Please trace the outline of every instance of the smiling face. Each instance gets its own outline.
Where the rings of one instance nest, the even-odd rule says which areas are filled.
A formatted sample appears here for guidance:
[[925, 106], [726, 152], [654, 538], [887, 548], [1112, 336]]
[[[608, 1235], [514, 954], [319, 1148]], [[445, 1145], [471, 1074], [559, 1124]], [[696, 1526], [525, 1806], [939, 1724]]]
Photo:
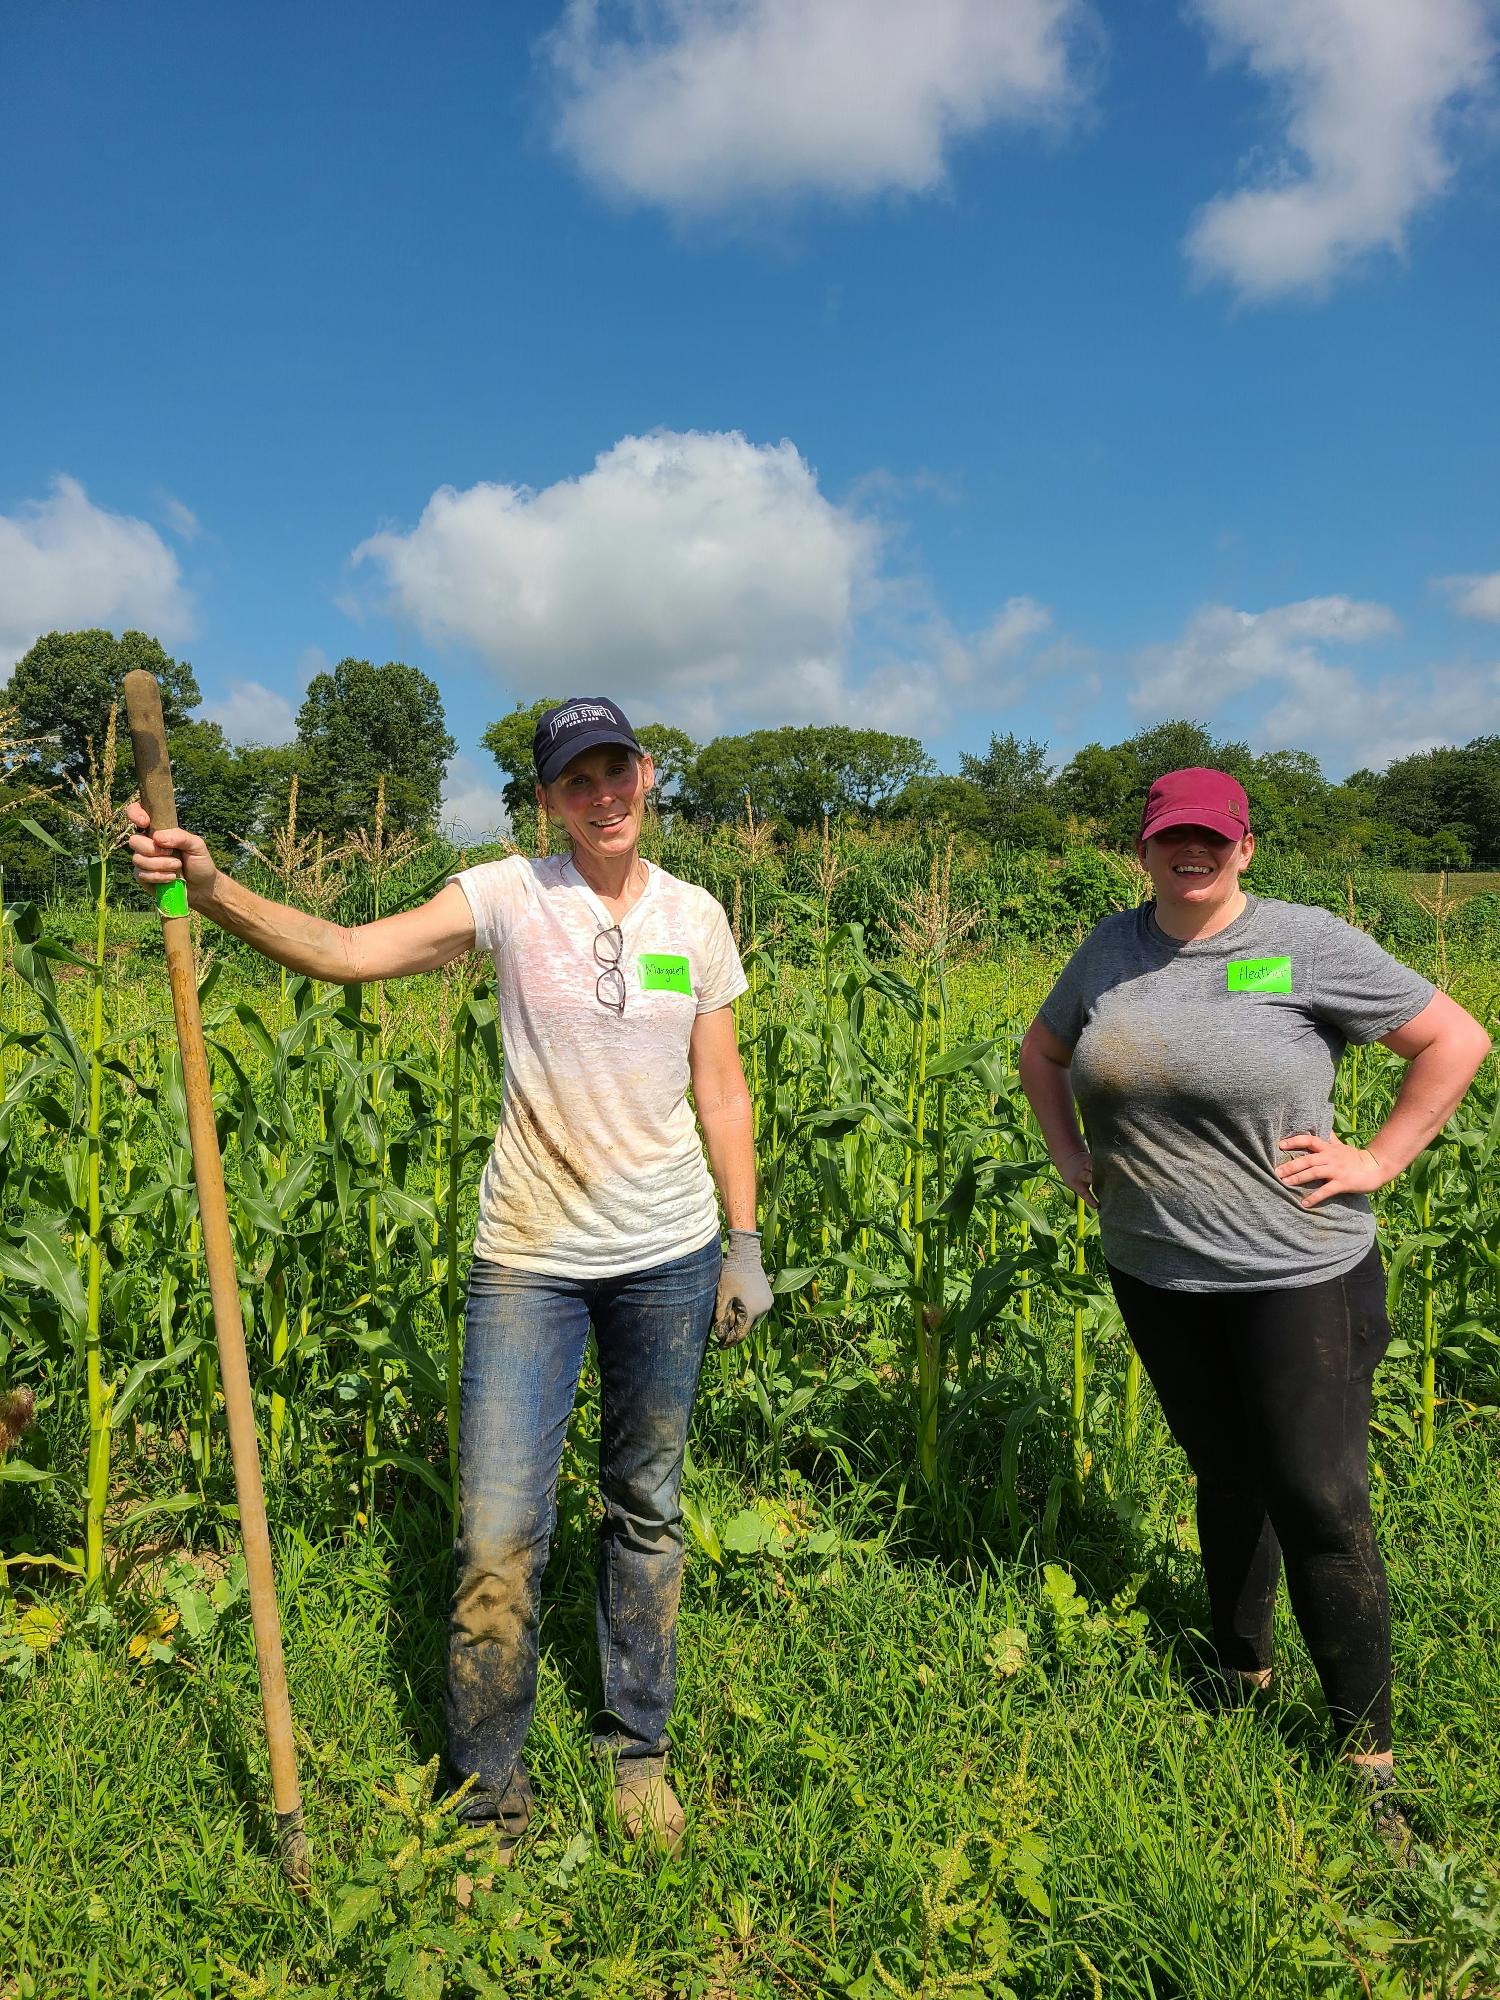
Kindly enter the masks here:
[[621, 745], [602, 745], [579, 753], [548, 786], [537, 785], [538, 803], [565, 829], [576, 850], [607, 860], [631, 856], [639, 839], [646, 799], [655, 781], [651, 758]]
[[1150, 875], [1161, 911], [1210, 911], [1232, 903], [1239, 889], [1241, 875], [1249, 864], [1256, 844], [1252, 833], [1237, 841], [1204, 826], [1184, 825], [1164, 829], [1137, 845], [1139, 857]]

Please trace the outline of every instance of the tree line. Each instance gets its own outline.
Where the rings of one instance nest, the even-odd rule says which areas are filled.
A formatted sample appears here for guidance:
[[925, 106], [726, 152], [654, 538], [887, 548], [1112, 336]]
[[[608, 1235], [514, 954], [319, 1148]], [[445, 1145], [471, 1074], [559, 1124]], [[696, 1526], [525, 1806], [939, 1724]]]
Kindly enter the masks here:
[[[702, 745], [669, 724], [648, 724], [639, 732], [656, 765], [658, 812], [688, 824], [729, 823], [753, 816], [791, 831], [818, 827], [826, 817], [844, 824], [912, 824], [1001, 846], [1060, 854], [1081, 843], [1125, 850], [1132, 844], [1146, 791], [1163, 771], [1196, 764], [1228, 769], [1246, 786], [1258, 835], [1289, 851], [1421, 870], [1500, 864], [1500, 736], [1421, 752], [1330, 784], [1312, 755], [1296, 749], [1253, 755], [1244, 742], [1218, 740], [1198, 722], [1174, 719], [1112, 743], [1090, 742], [1055, 768], [1045, 743], [993, 734], [986, 750], [962, 754], [958, 773], [942, 773], [917, 737], [845, 725], [788, 726], [720, 736]], [[291, 745], [235, 745], [206, 717], [193, 668], [143, 632], [47, 633], [23, 656], [0, 700], [8, 712], [0, 786], [0, 863], [12, 878], [35, 875], [39, 853], [28, 820], [64, 848], [76, 838], [62, 801], [103, 762], [107, 734], [126, 671], [143, 666], [161, 686], [181, 819], [203, 833], [221, 860], [232, 861], [245, 842], [264, 842], [285, 817], [292, 780], [298, 780], [298, 830], [339, 844], [372, 822], [382, 792], [387, 832], [425, 832], [440, 823], [444, 771], [456, 748], [436, 682], [411, 664], [346, 658], [308, 683]], [[516, 838], [535, 838], [530, 744], [536, 717], [559, 696], [514, 705], [482, 737], [505, 780], [504, 795]], [[121, 716], [115, 746], [115, 796], [134, 790], [133, 761]], [[495, 829], [471, 828], [463, 836], [479, 840]]]
[[123, 676], [141, 667], [158, 678], [181, 822], [202, 833], [220, 861], [232, 861], [245, 841], [261, 841], [285, 819], [293, 778], [298, 782], [298, 829], [337, 845], [372, 822], [380, 789], [389, 832], [427, 830], [438, 818], [445, 767], [455, 750], [436, 682], [413, 666], [348, 658], [310, 680], [296, 722], [295, 743], [236, 746], [217, 723], [194, 714], [202, 699], [190, 662], [175, 659], [149, 634], [90, 631], [45, 634], [21, 659], [0, 698], [7, 711], [8, 740], [0, 785], [0, 863], [12, 879], [36, 876], [39, 850], [27, 820], [63, 848], [76, 844], [77, 831], [65, 807], [70, 794], [103, 771], [108, 750], [114, 755], [113, 792], [121, 800], [136, 789], [133, 755], [123, 712]]
[[[1316, 858], [1343, 858], [1420, 871], [1500, 864], [1500, 736], [1425, 751], [1331, 784], [1310, 752], [1290, 749], [1255, 755], [1243, 741], [1218, 739], [1196, 721], [1171, 719], [1112, 744], [1091, 741], [1055, 769], [1045, 744], [1010, 733], [991, 736], [986, 751], [961, 754], [958, 774], [941, 773], [917, 737], [843, 725], [786, 726], [721, 737], [699, 747], [681, 731], [654, 724], [639, 731], [657, 766], [661, 809], [695, 823], [726, 823], [754, 814], [794, 830], [814, 828], [822, 821], [916, 823], [1002, 845], [1059, 854], [1080, 843], [1124, 850], [1133, 846], [1149, 786], [1166, 771], [1196, 765], [1228, 770], [1244, 784], [1258, 837]], [[531, 733], [552, 698], [518, 706], [487, 729], [482, 739], [507, 777], [505, 795], [515, 826], [532, 825]]]

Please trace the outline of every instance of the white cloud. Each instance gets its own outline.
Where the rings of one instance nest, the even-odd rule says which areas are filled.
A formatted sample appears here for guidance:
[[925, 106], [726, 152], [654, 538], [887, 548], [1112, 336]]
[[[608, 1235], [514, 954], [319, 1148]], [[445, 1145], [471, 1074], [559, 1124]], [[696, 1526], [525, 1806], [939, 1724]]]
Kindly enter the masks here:
[[1051, 615], [1048, 608], [1028, 596], [1017, 596], [1008, 600], [966, 648], [967, 661], [955, 674], [956, 680], [990, 679], [1000, 670], [1013, 664], [1035, 639], [1051, 628]]
[[1290, 691], [1262, 718], [1258, 733], [1268, 747], [1320, 747], [1334, 769], [1381, 768], [1393, 760], [1445, 744], [1464, 743], [1479, 735], [1500, 733], [1500, 662], [1483, 665], [1435, 666], [1374, 681], [1357, 678], [1345, 668], [1332, 669]]
[[46, 631], [100, 627], [117, 630], [139, 627], [169, 643], [186, 637], [191, 629], [191, 607], [175, 555], [147, 522], [96, 507], [77, 480], [59, 475], [48, 498], [24, 502], [13, 515], [0, 515], [0, 674], [7, 675], [21, 656]]
[[195, 513], [184, 503], [171, 494], [163, 494], [162, 499], [162, 512], [169, 531], [184, 541], [194, 541], [201, 533], [201, 524]]
[[617, 197], [663, 205], [683, 217], [816, 194], [851, 200], [891, 191], [926, 193], [942, 185], [952, 142], [994, 123], [1057, 124], [1085, 94], [1076, 44], [1090, 17], [1078, 0], [770, 0], [571, 0], [545, 47], [560, 88], [555, 141], [589, 178]]
[[775, 721], [829, 719], [850, 700], [845, 661], [856, 602], [872, 579], [880, 540], [875, 527], [822, 496], [814, 473], [791, 443], [756, 446], [737, 433], [663, 433], [620, 439], [583, 475], [537, 491], [502, 483], [438, 489], [409, 533], [386, 529], [359, 545], [352, 560], [377, 567], [389, 584], [389, 608], [431, 639], [465, 642], [486, 656], [516, 693], [611, 691], [642, 720], [667, 717], [701, 736], [728, 714]]
[[925, 586], [915, 579], [892, 577], [877, 595], [873, 624], [892, 627], [889, 650], [897, 654], [870, 674], [858, 691], [858, 720], [869, 726], [931, 738], [949, 726], [957, 702], [979, 722], [1021, 699], [1036, 665], [1035, 642], [1052, 627], [1049, 608], [1026, 596], [1010, 597], [976, 633], [961, 633], [932, 605]]
[[291, 703], [282, 695], [253, 680], [234, 680], [223, 697], [203, 703], [200, 713], [204, 720], [218, 723], [232, 743], [259, 746], [288, 744], [296, 739], [296, 715]]
[[1500, 622], [1500, 571], [1491, 573], [1449, 576], [1438, 580], [1440, 586], [1450, 593], [1456, 610], [1462, 615], [1473, 618]]
[[1212, 718], [1257, 683], [1278, 682], [1292, 689], [1324, 684], [1330, 671], [1319, 648], [1327, 643], [1361, 643], [1393, 633], [1397, 628], [1396, 616], [1384, 606], [1336, 595], [1300, 601], [1251, 614], [1225, 605], [1207, 605], [1194, 614], [1181, 638], [1169, 644], [1144, 648], [1138, 656], [1130, 703], [1138, 712], [1164, 716], [1188, 710], [1199, 719]]
[[1444, 192], [1455, 170], [1450, 132], [1455, 113], [1487, 88], [1494, 47], [1484, 0], [1191, 0], [1195, 11], [1227, 57], [1242, 59], [1275, 93], [1285, 121], [1284, 146], [1266, 171], [1256, 170], [1241, 189], [1214, 198], [1198, 213], [1187, 236], [1186, 250], [1199, 277], [1227, 279], [1250, 302], [1323, 289], [1372, 251], [1401, 251], [1410, 218]]
[[[790, 442], [757, 446], [738, 433], [659, 433], [619, 440], [585, 474], [538, 491], [501, 483], [437, 490], [411, 531], [382, 530], [355, 549], [352, 561], [378, 569], [388, 586], [387, 608], [432, 640], [470, 644], [491, 662], [515, 696], [609, 691], [639, 720], [669, 720], [702, 740], [727, 728], [836, 720], [928, 734], [943, 726], [950, 689], [990, 706], [1013, 696], [1008, 680], [1021, 653], [1050, 622], [1046, 608], [1023, 596], [1010, 599], [980, 633], [962, 636], [934, 609], [923, 583], [888, 566], [892, 536], [866, 514], [825, 498], [813, 470]], [[874, 655], [874, 671], [859, 671], [855, 661]]]
[[1237, 733], [1253, 691], [1270, 700], [1243, 726], [1254, 749], [1270, 750], [1290, 747], [1312, 749], [1331, 770], [1384, 766], [1390, 759], [1500, 729], [1500, 664], [1439, 666], [1375, 675], [1327, 658], [1328, 646], [1366, 644], [1393, 636], [1399, 628], [1393, 612], [1381, 605], [1332, 595], [1249, 613], [1216, 604], [1199, 609], [1175, 643], [1145, 648], [1136, 657], [1130, 704], [1144, 720], [1183, 714], [1208, 723], [1233, 709]]
[[883, 730], [902, 735], [931, 736], [945, 728], [952, 714], [941, 672], [925, 659], [891, 661], [876, 668], [861, 686], [857, 703], [848, 705], [835, 719], [853, 726]]

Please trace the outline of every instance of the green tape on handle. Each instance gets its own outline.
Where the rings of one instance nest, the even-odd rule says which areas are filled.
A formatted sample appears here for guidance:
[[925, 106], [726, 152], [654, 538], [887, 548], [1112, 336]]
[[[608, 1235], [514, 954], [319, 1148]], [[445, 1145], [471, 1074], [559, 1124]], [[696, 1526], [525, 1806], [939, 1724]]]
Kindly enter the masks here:
[[157, 889], [156, 900], [159, 913], [166, 917], [185, 917], [189, 915], [189, 905], [185, 883], [180, 879], [161, 886]]

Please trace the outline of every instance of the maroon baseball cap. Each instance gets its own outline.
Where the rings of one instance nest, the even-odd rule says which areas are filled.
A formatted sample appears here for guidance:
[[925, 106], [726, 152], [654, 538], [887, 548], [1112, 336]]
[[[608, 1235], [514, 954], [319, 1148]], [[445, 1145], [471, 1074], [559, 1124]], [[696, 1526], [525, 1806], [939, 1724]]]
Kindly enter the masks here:
[[1173, 826], [1200, 825], [1233, 840], [1241, 840], [1250, 832], [1247, 796], [1239, 782], [1224, 771], [1194, 767], [1163, 774], [1151, 787], [1144, 806], [1139, 837], [1142, 841]]

